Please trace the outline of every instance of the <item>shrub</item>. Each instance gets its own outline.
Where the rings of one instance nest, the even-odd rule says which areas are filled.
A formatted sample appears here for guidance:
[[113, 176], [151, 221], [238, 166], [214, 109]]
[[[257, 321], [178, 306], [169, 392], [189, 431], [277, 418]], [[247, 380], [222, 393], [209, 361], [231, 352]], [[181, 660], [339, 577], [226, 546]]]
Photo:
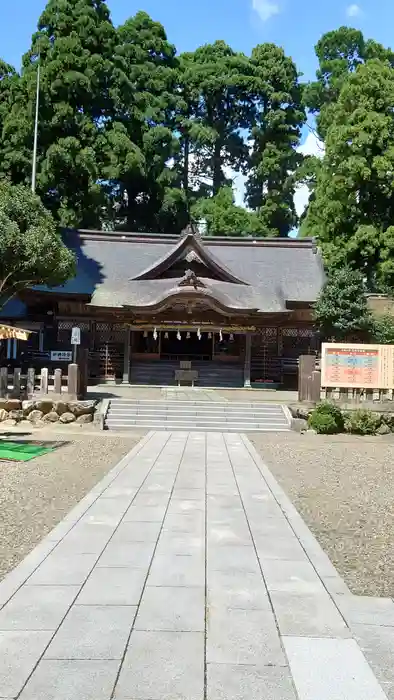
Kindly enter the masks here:
[[320, 434], [333, 434], [341, 432], [344, 430], [344, 417], [340, 409], [336, 406], [328, 402], [324, 402], [317, 405], [309, 417], [308, 422], [310, 427]]
[[347, 430], [353, 434], [364, 435], [375, 435], [382, 422], [381, 416], [367, 409], [359, 409], [354, 411], [349, 412], [347, 416]]

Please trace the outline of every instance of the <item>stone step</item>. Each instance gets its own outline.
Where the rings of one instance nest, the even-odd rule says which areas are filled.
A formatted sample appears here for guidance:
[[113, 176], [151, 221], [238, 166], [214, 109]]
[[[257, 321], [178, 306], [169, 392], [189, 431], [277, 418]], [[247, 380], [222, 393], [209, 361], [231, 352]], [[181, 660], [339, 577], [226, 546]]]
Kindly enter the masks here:
[[274, 403], [270, 404], [266, 403], [252, 402], [218, 402], [214, 401], [182, 400], [155, 401], [153, 400], [135, 400], [111, 399], [111, 409], [116, 409], [131, 410], [139, 408], [150, 408], [160, 410], [177, 408], [183, 411], [191, 407], [203, 410], [214, 410], [237, 411], [242, 412], [246, 410], [257, 411], [270, 412], [274, 411], [283, 412], [283, 408], [281, 404]]
[[164, 412], [145, 411], [126, 412], [118, 412], [110, 411], [108, 415], [108, 420], [132, 419], [144, 417], [148, 420], [153, 419], [169, 420], [181, 418], [189, 420], [220, 420], [225, 422], [229, 421], [243, 423], [261, 421], [279, 421], [288, 422], [284, 415], [279, 413], [271, 413], [267, 414], [259, 413], [244, 414], [234, 413], [222, 413], [218, 412], [214, 413], [192, 412], [182, 412], [178, 411]]
[[122, 430], [132, 430], [137, 428], [141, 428], [170, 431], [173, 430], [195, 431], [240, 432], [257, 432], [261, 431], [272, 432], [289, 432], [289, 426], [286, 424], [256, 423], [252, 423], [247, 426], [242, 426], [238, 423], [229, 423], [217, 422], [201, 423], [182, 421], [171, 421], [165, 422], [148, 420], [150, 421], [118, 422], [114, 422], [106, 423], [106, 429], [115, 431]]
[[220, 414], [208, 415], [203, 413], [190, 415], [181, 412], [168, 414], [156, 414], [143, 412], [139, 413], [127, 413], [115, 414], [110, 411], [107, 415], [107, 421], [124, 421], [139, 420], [143, 419], [156, 421], [181, 420], [191, 423], [197, 420], [207, 422], [211, 421], [218, 422], [236, 422], [240, 423], [259, 422], [267, 422], [274, 423], [282, 422], [288, 424], [287, 419], [284, 414], [256, 414], [249, 416], [244, 416], [237, 414], [233, 415], [229, 414]]
[[280, 404], [267, 404], [259, 403], [192, 401], [184, 400], [176, 401], [165, 401], [143, 400], [137, 401], [121, 399], [113, 399], [110, 403], [105, 425], [108, 430], [131, 430], [137, 427], [171, 430], [207, 430], [243, 432], [248, 432], [261, 430], [278, 431], [289, 431], [289, 422], [286, 413]]

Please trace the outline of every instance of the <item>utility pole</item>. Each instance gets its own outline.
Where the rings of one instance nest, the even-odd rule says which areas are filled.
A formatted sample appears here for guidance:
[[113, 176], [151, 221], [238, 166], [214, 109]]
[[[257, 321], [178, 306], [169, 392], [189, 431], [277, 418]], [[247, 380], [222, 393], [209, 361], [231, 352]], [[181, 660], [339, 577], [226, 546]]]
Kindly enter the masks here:
[[37, 154], [38, 140], [38, 133], [39, 111], [40, 85], [40, 55], [38, 58], [37, 76], [36, 97], [35, 113], [34, 136], [33, 154], [32, 171], [32, 177], [31, 188], [33, 193], [35, 193], [36, 185]]

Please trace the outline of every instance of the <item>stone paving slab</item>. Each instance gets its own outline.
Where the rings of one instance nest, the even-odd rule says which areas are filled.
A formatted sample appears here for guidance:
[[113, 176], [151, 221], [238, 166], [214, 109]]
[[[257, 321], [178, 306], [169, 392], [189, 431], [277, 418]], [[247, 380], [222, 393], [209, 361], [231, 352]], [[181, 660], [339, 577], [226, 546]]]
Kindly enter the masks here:
[[393, 697], [394, 603], [389, 599], [366, 599], [353, 597], [310, 531], [245, 436], [235, 434], [154, 432], [147, 435], [0, 585], [0, 700], [235, 700], [381, 700]]
[[385, 694], [382, 689], [355, 640], [331, 639], [314, 639], [291, 637], [284, 637], [285, 649], [289, 659], [291, 670], [299, 696], [304, 700], [350, 700], [385, 700]]

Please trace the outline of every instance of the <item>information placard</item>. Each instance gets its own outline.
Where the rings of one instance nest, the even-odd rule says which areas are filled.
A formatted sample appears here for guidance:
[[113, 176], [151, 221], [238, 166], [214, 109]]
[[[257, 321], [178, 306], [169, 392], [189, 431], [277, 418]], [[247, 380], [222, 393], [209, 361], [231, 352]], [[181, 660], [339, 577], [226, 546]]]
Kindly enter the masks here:
[[331, 343], [323, 343], [322, 348], [321, 377], [321, 387], [338, 388], [394, 389], [394, 346], [390, 345]]
[[51, 361], [70, 362], [71, 362], [72, 358], [72, 351], [67, 351], [55, 350], [50, 352], [50, 357]]

